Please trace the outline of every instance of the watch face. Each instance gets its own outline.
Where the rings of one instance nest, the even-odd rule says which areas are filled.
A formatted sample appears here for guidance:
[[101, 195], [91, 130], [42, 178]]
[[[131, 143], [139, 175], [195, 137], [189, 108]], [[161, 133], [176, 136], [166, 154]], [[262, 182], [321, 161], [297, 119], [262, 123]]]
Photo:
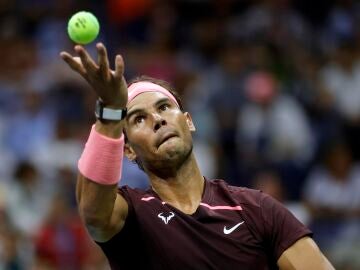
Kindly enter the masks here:
[[106, 120], [119, 121], [125, 118], [125, 117], [127, 113], [127, 109], [122, 109], [116, 110], [104, 107], [104, 104], [99, 100], [97, 100], [95, 110], [95, 116], [100, 120]]

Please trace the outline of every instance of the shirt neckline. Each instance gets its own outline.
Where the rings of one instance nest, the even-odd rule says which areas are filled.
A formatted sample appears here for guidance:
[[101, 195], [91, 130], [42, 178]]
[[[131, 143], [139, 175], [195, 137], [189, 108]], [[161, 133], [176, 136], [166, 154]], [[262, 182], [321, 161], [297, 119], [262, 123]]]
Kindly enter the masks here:
[[211, 203], [212, 197], [211, 181], [209, 180], [204, 176], [203, 175], [204, 183], [204, 188], [201, 201], [200, 202], [193, 214], [187, 214], [183, 212], [179, 209], [163, 201], [162, 200], [158, 194], [153, 190], [151, 186], [149, 187], [148, 192], [156, 198], [160, 200], [163, 204], [176, 210], [184, 214], [189, 216], [193, 216], [197, 214], [201, 205], [201, 203], [205, 202], [206, 203]]

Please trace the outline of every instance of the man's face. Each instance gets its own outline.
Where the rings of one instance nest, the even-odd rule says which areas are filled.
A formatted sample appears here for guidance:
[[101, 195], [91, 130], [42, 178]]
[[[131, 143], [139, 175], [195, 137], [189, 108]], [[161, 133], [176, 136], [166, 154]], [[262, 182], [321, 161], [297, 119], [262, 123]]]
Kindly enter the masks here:
[[191, 153], [192, 149], [192, 144], [191, 131], [195, 130], [194, 126], [188, 113], [183, 113], [176, 104], [165, 95], [158, 92], [145, 92], [134, 98], [128, 105], [128, 113], [126, 119], [125, 129], [128, 140], [128, 148], [126, 152], [127, 156], [132, 160], [136, 158], [140, 160], [145, 169], [154, 170], [165, 168], [173, 168], [182, 164]]

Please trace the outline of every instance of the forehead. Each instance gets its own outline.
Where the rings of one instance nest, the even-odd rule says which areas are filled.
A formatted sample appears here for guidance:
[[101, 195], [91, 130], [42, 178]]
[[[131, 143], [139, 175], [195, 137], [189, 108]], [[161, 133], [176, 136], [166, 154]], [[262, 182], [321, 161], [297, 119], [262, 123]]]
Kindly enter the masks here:
[[129, 111], [133, 109], [142, 109], [152, 105], [158, 101], [163, 99], [167, 99], [170, 100], [169, 97], [168, 97], [164, 94], [163, 93], [154, 91], [155, 92], [145, 92], [138, 95], [132, 100], [129, 102], [127, 106], [128, 110]]

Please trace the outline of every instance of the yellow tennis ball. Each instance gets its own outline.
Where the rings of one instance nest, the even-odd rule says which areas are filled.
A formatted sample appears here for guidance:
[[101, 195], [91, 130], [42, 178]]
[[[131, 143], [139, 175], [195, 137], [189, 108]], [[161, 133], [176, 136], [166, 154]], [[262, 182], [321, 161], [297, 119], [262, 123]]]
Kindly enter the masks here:
[[68, 28], [67, 28], [70, 39], [76, 43], [84, 45], [90, 43], [95, 40], [99, 33], [100, 27], [98, 20], [91, 12], [83, 11], [79, 11], [70, 18], [68, 22]]

